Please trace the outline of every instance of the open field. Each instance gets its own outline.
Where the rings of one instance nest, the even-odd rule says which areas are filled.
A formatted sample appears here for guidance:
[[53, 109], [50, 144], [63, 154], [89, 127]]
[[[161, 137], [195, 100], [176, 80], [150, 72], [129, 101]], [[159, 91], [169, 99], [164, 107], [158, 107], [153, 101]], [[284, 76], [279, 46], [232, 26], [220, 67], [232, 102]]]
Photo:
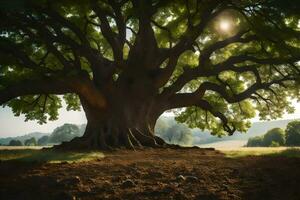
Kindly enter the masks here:
[[[239, 150], [242, 156], [236, 156], [234, 151], [218, 151], [199, 149], [149, 149], [134, 151], [122, 150], [104, 153], [97, 152], [85, 153], [61, 153], [38, 150], [0, 150], [0, 199], [66, 199], [80, 199], [84, 200], [95, 199], [197, 199], [284, 199], [294, 200], [299, 199], [300, 166], [299, 149], [292, 149], [294, 157], [289, 157], [284, 153], [291, 150], [282, 148], [274, 149], [254, 149], [247, 148]], [[252, 152], [266, 152], [256, 156], [247, 156]], [[276, 156], [271, 156], [275, 151]]]
[[[62, 152], [60, 153], [52, 151], [43, 151], [42, 148], [48, 148], [50, 147], [32, 146], [22, 146], [18, 147], [6, 146], [0, 146], [0, 160], [5, 161], [12, 160], [17, 161], [21, 161], [49, 162], [73, 162], [95, 159], [100, 159], [104, 157], [104, 154], [99, 152], [82, 153], [68, 152]], [[220, 145], [214, 148], [223, 153], [225, 156], [234, 158], [234, 157], [257, 156], [275, 156], [296, 157], [300, 157], [300, 147], [237, 147], [233, 145], [227, 145], [232, 142], [225, 142], [226, 145]], [[211, 147], [213, 146], [207, 145], [201, 145], [201, 148]]]
[[236, 148], [234, 149], [240, 148], [246, 145], [247, 141], [248, 140], [230, 140], [228, 141], [223, 141], [211, 143], [199, 145], [199, 147], [205, 148], [209, 148], [224, 149], [229, 149]]
[[274, 156], [293, 157], [300, 157], [300, 148], [298, 147], [288, 148], [290, 147], [243, 147], [241, 148], [232, 148], [218, 149], [221, 151], [226, 155], [230, 157], [236, 157], [255, 156]]
[[199, 145], [199, 147], [204, 148], [214, 148], [224, 153], [226, 156], [231, 157], [256, 156], [279, 156], [296, 157], [300, 157], [300, 147], [292, 147], [294, 148], [288, 147], [244, 147], [244, 146], [247, 142], [248, 141], [240, 140], [234, 140], [230, 141], [224, 141], [207, 144], [201, 145]]
[[0, 161], [23, 162], [27, 162], [48, 163], [59, 163], [66, 162], [70, 163], [75, 162], [85, 162], [104, 158], [104, 154], [100, 152], [90, 152], [86, 153], [76, 152], [57, 152], [49, 150], [44, 150], [32, 149], [28, 148], [30, 149], [0, 150]]
[[0, 146], [0, 151], [3, 150], [20, 150], [29, 149], [38, 150], [44, 148], [43, 146]]

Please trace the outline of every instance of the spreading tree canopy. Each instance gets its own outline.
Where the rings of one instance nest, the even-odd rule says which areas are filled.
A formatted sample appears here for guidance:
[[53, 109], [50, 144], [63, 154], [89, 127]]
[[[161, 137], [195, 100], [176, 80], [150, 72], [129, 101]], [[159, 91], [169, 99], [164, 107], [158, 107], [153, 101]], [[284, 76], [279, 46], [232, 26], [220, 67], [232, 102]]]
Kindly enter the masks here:
[[28, 120], [37, 120], [41, 123], [57, 119], [62, 100], [66, 101], [68, 110], [78, 110], [82, 104], [88, 121], [84, 136], [61, 146], [84, 148], [106, 148], [122, 146], [130, 147], [161, 145], [165, 142], [153, 135], [154, 126], [158, 117], [167, 110], [176, 109], [178, 121], [187, 123], [191, 127], [211, 130], [215, 135], [232, 134], [236, 131], [245, 131], [249, 126], [249, 119], [254, 117], [257, 111], [262, 119], [280, 117], [285, 111], [293, 112], [289, 102], [292, 98], [299, 98], [300, 44], [299, 2], [279, 0], [38, 0], [2, 0], [0, 12], [0, 104], [11, 107], [16, 115], [24, 114]]

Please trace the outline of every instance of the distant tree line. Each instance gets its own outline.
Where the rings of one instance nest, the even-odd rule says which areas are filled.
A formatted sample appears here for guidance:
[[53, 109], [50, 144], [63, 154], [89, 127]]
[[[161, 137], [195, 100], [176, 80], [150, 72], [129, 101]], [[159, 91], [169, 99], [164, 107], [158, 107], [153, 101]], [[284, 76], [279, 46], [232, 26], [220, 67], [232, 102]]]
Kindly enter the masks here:
[[300, 146], [300, 121], [291, 121], [287, 126], [285, 130], [284, 130], [280, 128], [275, 128], [270, 130], [265, 134], [261, 136], [254, 137], [249, 139], [246, 146], [249, 147], [267, 147], [288, 146]]
[[9, 142], [9, 146], [43, 146], [56, 144], [60, 144], [60, 143], [72, 140], [73, 138], [82, 136], [83, 132], [77, 125], [71, 124], [64, 124], [64, 125], [57, 128], [48, 136], [48, 135], [42, 137], [37, 140], [35, 137], [33, 137], [24, 141], [24, 143], [23, 143], [19, 140], [14, 139]]
[[12, 140], [9, 142], [9, 146], [23, 146], [22, 142], [18, 140]]

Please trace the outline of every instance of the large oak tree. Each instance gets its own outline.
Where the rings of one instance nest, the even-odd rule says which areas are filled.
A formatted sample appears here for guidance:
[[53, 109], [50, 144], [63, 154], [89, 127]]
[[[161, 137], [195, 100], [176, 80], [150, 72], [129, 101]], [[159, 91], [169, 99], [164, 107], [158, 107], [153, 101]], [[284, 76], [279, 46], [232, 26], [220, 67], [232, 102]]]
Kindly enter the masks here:
[[213, 134], [233, 134], [236, 130], [245, 131], [249, 126], [249, 119], [254, 117], [257, 111], [262, 119], [280, 117], [285, 111], [292, 112], [289, 102], [292, 98], [299, 98], [300, 50], [299, 2], [295, 1], [271, 0], [82, 0], [60, 0], [20, 1], [7, 0], [1, 1], [0, 18], [0, 104], [11, 107], [16, 115], [24, 114], [28, 120], [37, 120], [41, 123], [56, 119], [62, 100], [66, 101], [68, 110], [78, 110], [82, 104], [88, 123], [84, 136], [61, 145], [66, 148], [97, 148], [104, 149], [122, 146], [130, 148], [141, 146], [157, 146], [165, 144], [153, 132], [156, 121], [161, 114], [168, 110], [175, 109], [178, 121], [185, 122], [191, 127], [198, 127], [211, 130]]

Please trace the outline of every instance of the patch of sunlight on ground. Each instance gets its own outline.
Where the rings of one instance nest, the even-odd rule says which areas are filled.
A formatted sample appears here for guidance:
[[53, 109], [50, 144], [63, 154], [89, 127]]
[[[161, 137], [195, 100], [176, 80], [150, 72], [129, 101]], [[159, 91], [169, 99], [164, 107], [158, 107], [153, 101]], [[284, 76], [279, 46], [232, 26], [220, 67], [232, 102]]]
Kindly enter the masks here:
[[38, 150], [44, 148], [48, 148], [52, 146], [0, 146], [0, 151], [3, 150], [19, 150], [30, 149], [34, 149]]
[[230, 149], [235, 148], [233, 149], [240, 148], [246, 145], [247, 141], [248, 140], [230, 140], [228, 141], [220, 141], [212, 143], [198, 145], [199, 147], [206, 148], [214, 148], [218, 150], [221, 149], [221, 150], [224, 149]]
[[30, 162], [39, 162], [44, 163], [42, 162], [51, 163], [57, 163], [66, 162], [71, 163], [84, 162], [91, 161], [104, 158], [104, 154], [101, 152], [62, 152], [50, 150], [31, 149], [13, 148], [6, 149], [1, 147], [0, 152], [0, 161], [9, 161]]
[[242, 148], [223, 149], [219, 149], [220, 151], [224, 153], [227, 157], [234, 158], [249, 156], [275, 156], [294, 157], [300, 157], [300, 147], [240, 147]]

